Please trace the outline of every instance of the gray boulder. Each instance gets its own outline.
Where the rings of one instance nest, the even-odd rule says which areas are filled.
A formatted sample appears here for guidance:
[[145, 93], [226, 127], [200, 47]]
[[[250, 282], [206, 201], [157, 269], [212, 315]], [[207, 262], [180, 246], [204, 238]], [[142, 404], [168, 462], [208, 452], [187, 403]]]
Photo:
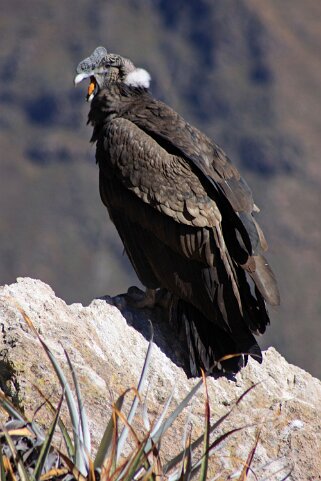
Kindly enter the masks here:
[[[38, 340], [27, 325], [21, 313], [23, 309], [69, 376], [63, 349], [68, 351], [79, 380], [89, 420], [95, 450], [106, 426], [112, 403], [126, 388], [137, 385], [147, 349], [150, 326], [148, 318], [154, 314], [127, 309], [122, 297], [93, 300], [89, 306], [78, 304], [68, 305], [56, 296], [52, 289], [41, 281], [28, 278], [18, 278], [17, 283], [0, 287], [0, 389], [31, 418], [35, 413], [39, 424], [47, 425], [51, 416], [44, 407], [35, 412], [44, 402], [34, 385], [54, 401], [58, 400], [61, 390], [50, 364]], [[282, 480], [288, 472], [293, 471], [288, 479], [300, 481], [321, 479], [321, 383], [303, 370], [290, 364], [274, 349], [270, 348], [264, 354], [264, 361], [262, 365], [250, 360], [247, 366], [232, 380], [225, 377], [208, 379], [212, 424], [229, 410], [248, 388], [258, 383], [241, 401], [217, 432], [212, 433], [214, 437], [235, 427], [244, 427], [224, 442], [211, 458], [210, 472], [213, 479], [227, 479], [228, 474], [240, 471], [259, 433], [259, 440], [252, 466], [255, 474], [249, 473], [249, 479], [261, 479]], [[150, 419], [156, 418], [173, 388], [172, 410], [198, 380], [188, 379], [183, 369], [184, 353], [180, 352], [180, 340], [167, 324], [155, 316], [155, 343], [148, 377], [147, 402]], [[191, 426], [193, 439], [202, 434], [204, 423], [204, 392], [200, 389], [185, 414], [181, 415], [164, 439], [162, 457], [166, 459], [181, 450], [183, 434], [187, 420]]]

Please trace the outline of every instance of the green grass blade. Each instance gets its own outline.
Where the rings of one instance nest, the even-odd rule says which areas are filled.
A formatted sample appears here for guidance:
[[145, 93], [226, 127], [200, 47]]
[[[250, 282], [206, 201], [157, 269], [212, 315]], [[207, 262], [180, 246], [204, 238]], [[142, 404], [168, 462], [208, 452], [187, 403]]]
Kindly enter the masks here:
[[83, 446], [83, 442], [82, 433], [80, 427], [80, 423], [79, 416], [74, 398], [71, 389], [67, 380], [63, 372], [54, 356], [51, 351], [43, 340], [39, 336], [39, 339], [54, 369], [65, 394], [67, 404], [72, 426], [74, 440], [75, 456], [74, 462], [79, 471], [85, 476], [87, 473], [87, 456], [84, 450]]
[[205, 391], [205, 418], [204, 441], [204, 450], [203, 457], [200, 470], [200, 474], [199, 481], [206, 481], [207, 475], [208, 465], [209, 451], [208, 453], [209, 447], [210, 425], [210, 408], [208, 392], [206, 378], [203, 372], [202, 373]]
[[9, 415], [10, 416], [17, 420], [21, 421], [22, 423], [27, 424], [28, 422], [23, 416], [11, 402], [1, 393], [0, 394], [0, 404], [3, 408]]
[[3, 457], [2, 453], [1, 444], [0, 445], [0, 480], [3, 481], [7, 481], [7, 478], [5, 470]]
[[[104, 433], [98, 448], [94, 463], [94, 469], [101, 468], [104, 461], [110, 449], [113, 437], [113, 433], [115, 428], [114, 416], [111, 416]], [[122, 407], [125, 396], [128, 391], [126, 391], [121, 395], [119, 396], [114, 406], [120, 411]]]
[[56, 413], [52, 423], [50, 427], [46, 438], [43, 444], [36, 464], [33, 475], [35, 481], [38, 481], [41, 475], [48, 453], [50, 449], [53, 437], [59, 417], [62, 404], [63, 400], [63, 396], [62, 395], [57, 408]]
[[[109, 461], [107, 466], [106, 467], [106, 472], [110, 472], [114, 475], [119, 467], [117, 468], [116, 458], [118, 442], [119, 438], [118, 428], [118, 424], [119, 420], [115, 409], [113, 409], [113, 411], [112, 415], [114, 418], [114, 426], [112, 440], [111, 449], [111, 453]], [[121, 468], [118, 470], [121, 471]]]
[[66, 427], [64, 423], [60, 417], [58, 420], [58, 424], [62, 434], [65, 444], [68, 455], [70, 458], [74, 458], [75, 456], [75, 449], [70, 436]]
[[26, 470], [22, 459], [18, 453], [15, 447], [12, 439], [7, 430], [5, 426], [3, 426], [3, 432], [7, 443], [11, 451], [13, 458], [15, 464], [19, 474], [20, 478], [21, 481], [31, 481]]
[[91, 454], [91, 444], [90, 433], [88, 424], [88, 420], [86, 412], [82, 399], [79, 385], [78, 380], [69, 356], [66, 350], [64, 349], [65, 354], [72, 376], [76, 392], [80, 422], [82, 432], [84, 447], [87, 457]]
[[42, 339], [29, 317], [21, 306], [13, 299], [16, 306], [22, 315], [26, 323], [36, 336], [41, 344], [49, 359], [54, 369], [65, 394], [72, 425], [75, 450], [75, 465], [82, 474], [87, 475], [87, 459], [83, 451], [82, 446], [83, 442], [82, 435], [80, 428], [79, 415], [76, 408], [76, 404], [69, 385], [63, 372], [50, 349]]
[[150, 434], [150, 437], [153, 438], [156, 433], [160, 428], [162, 424], [167, 413], [168, 409], [173, 397], [174, 393], [174, 389], [173, 389], [165, 404], [162, 412], [161, 415], [157, 421]]
[[149, 432], [151, 431], [151, 425], [148, 414], [147, 403], [147, 399], [146, 396], [142, 405], [142, 418], [144, 429]]
[[[141, 374], [137, 389], [137, 393], [141, 395], [147, 375], [150, 362], [151, 358], [151, 354], [153, 342], [153, 331], [151, 337], [145, 358], [144, 365]], [[116, 460], [118, 460], [121, 454], [129, 432], [128, 426], [126, 424], [121, 434], [119, 440], [117, 448]], [[138, 396], [136, 393], [131, 407], [129, 413], [127, 420], [128, 424], [131, 424], [136, 412], [138, 404]]]
[[[161, 425], [153, 436], [153, 443], [157, 444], [161, 437], [173, 423], [175, 420], [185, 408], [193, 397], [202, 384], [202, 380], [200, 380], [190, 391], [173, 412]], [[151, 440], [149, 440], [146, 445], [146, 450], [148, 451], [152, 448]]]
[[[70, 458], [74, 458], [75, 452], [73, 444], [66, 427], [64, 423], [60, 417], [58, 419], [58, 424], [62, 434], [65, 444], [68, 455]], [[38, 386], [34, 385], [34, 387], [45, 401], [53, 415], [55, 415], [56, 410], [51, 402], [40, 389]]]

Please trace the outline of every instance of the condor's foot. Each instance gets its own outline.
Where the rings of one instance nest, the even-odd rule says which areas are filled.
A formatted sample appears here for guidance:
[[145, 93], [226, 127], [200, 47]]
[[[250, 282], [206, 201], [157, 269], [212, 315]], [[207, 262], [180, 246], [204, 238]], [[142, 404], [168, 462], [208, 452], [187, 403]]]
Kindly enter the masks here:
[[133, 286], [128, 289], [126, 296], [126, 299], [129, 305], [135, 308], [141, 309], [144, 308], [149, 308], [151, 309], [155, 307], [156, 301], [156, 290], [152, 289], [148, 289], [144, 292], [140, 289], [135, 286]]
[[169, 308], [172, 296], [170, 292], [165, 289], [158, 289], [156, 290], [147, 288], [145, 292], [135, 286], [133, 286], [128, 289], [126, 296], [126, 300], [132, 307], [137, 308], [146, 308], [153, 309], [157, 305], [164, 309], [168, 310]]

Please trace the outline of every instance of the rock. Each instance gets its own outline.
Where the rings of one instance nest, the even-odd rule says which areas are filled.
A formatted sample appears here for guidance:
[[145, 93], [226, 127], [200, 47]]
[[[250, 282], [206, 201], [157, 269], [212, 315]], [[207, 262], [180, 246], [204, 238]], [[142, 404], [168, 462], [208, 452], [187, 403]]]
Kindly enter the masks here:
[[[23, 309], [69, 376], [64, 350], [68, 352], [78, 377], [89, 419], [94, 448], [98, 445], [107, 423], [112, 401], [127, 388], [137, 385], [147, 350], [150, 327], [147, 316], [126, 308], [121, 297], [115, 299], [107, 298], [93, 300], [87, 308], [79, 304], [68, 305], [56, 296], [51, 288], [40, 281], [21, 277], [17, 283], [0, 288], [0, 323], [1, 327], [0, 352], [0, 388], [17, 405], [21, 406], [28, 417], [32, 417], [43, 401], [35, 385], [56, 404], [62, 391], [37, 337], [27, 325], [21, 313]], [[289, 480], [321, 480], [321, 383], [303, 370], [291, 365], [271, 347], [265, 352], [262, 366], [252, 360], [234, 379], [221, 378], [208, 380], [212, 424], [228, 411], [248, 388], [258, 383], [242, 400], [214, 434], [213, 438], [236, 427], [245, 427], [226, 439], [211, 458], [210, 472], [213, 479], [227, 479], [228, 474], [240, 472], [255, 442], [256, 434], [260, 433], [252, 465], [255, 475], [250, 472], [248, 479], [262, 479], [281, 480], [292, 469]], [[179, 341], [164, 322], [156, 321], [155, 341], [161, 348], [154, 344], [148, 379], [147, 400], [148, 411], [151, 419], [156, 418], [174, 387], [172, 410], [198, 380], [188, 379], [183, 369], [172, 362], [183, 365], [183, 357], [179, 350]], [[183, 434], [187, 420], [192, 426], [192, 438], [202, 434], [204, 423], [204, 394], [201, 388], [187, 410], [164, 437], [162, 454], [165, 459], [181, 450]], [[45, 426], [51, 416], [43, 406], [36, 414], [37, 421]], [[117, 307], [116, 303], [125, 313], [127, 322]], [[165, 354], [170, 344], [170, 358]]]

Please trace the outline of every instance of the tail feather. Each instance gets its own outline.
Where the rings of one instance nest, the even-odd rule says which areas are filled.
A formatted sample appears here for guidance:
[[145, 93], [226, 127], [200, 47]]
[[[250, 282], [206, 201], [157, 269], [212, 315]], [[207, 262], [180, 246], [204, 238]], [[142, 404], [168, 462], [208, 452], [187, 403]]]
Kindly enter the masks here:
[[243, 269], [238, 269], [237, 273], [238, 275], [238, 282], [243, 305], [243, 317], [246, 324], [251, 332], [257, 334], [263, 334], [270, 322], [265, 300], [262, 294], [259, 290], [256, 285], [252, 286], [252, 283], [249, 277]]
[[252, 335], [246, 326], [241, 337], [238, 335], [236, 340], [230, 333], [219, 328], [214, 322], [209, 320], [197, 309], [192, 305], [180, 299], [175, 306], [175, 317], [180, 327], [184, 328], [189, 352], [190, 372], [192, 376], [196, 376], [200, 375], [200, 368], [204, 369], [208, 373], [220, 371], [220, 366], [227, 372], [237, 373], [246, 363], [248, 354], [258, 362], [262, 362], [262, 356], [260, 348]]

